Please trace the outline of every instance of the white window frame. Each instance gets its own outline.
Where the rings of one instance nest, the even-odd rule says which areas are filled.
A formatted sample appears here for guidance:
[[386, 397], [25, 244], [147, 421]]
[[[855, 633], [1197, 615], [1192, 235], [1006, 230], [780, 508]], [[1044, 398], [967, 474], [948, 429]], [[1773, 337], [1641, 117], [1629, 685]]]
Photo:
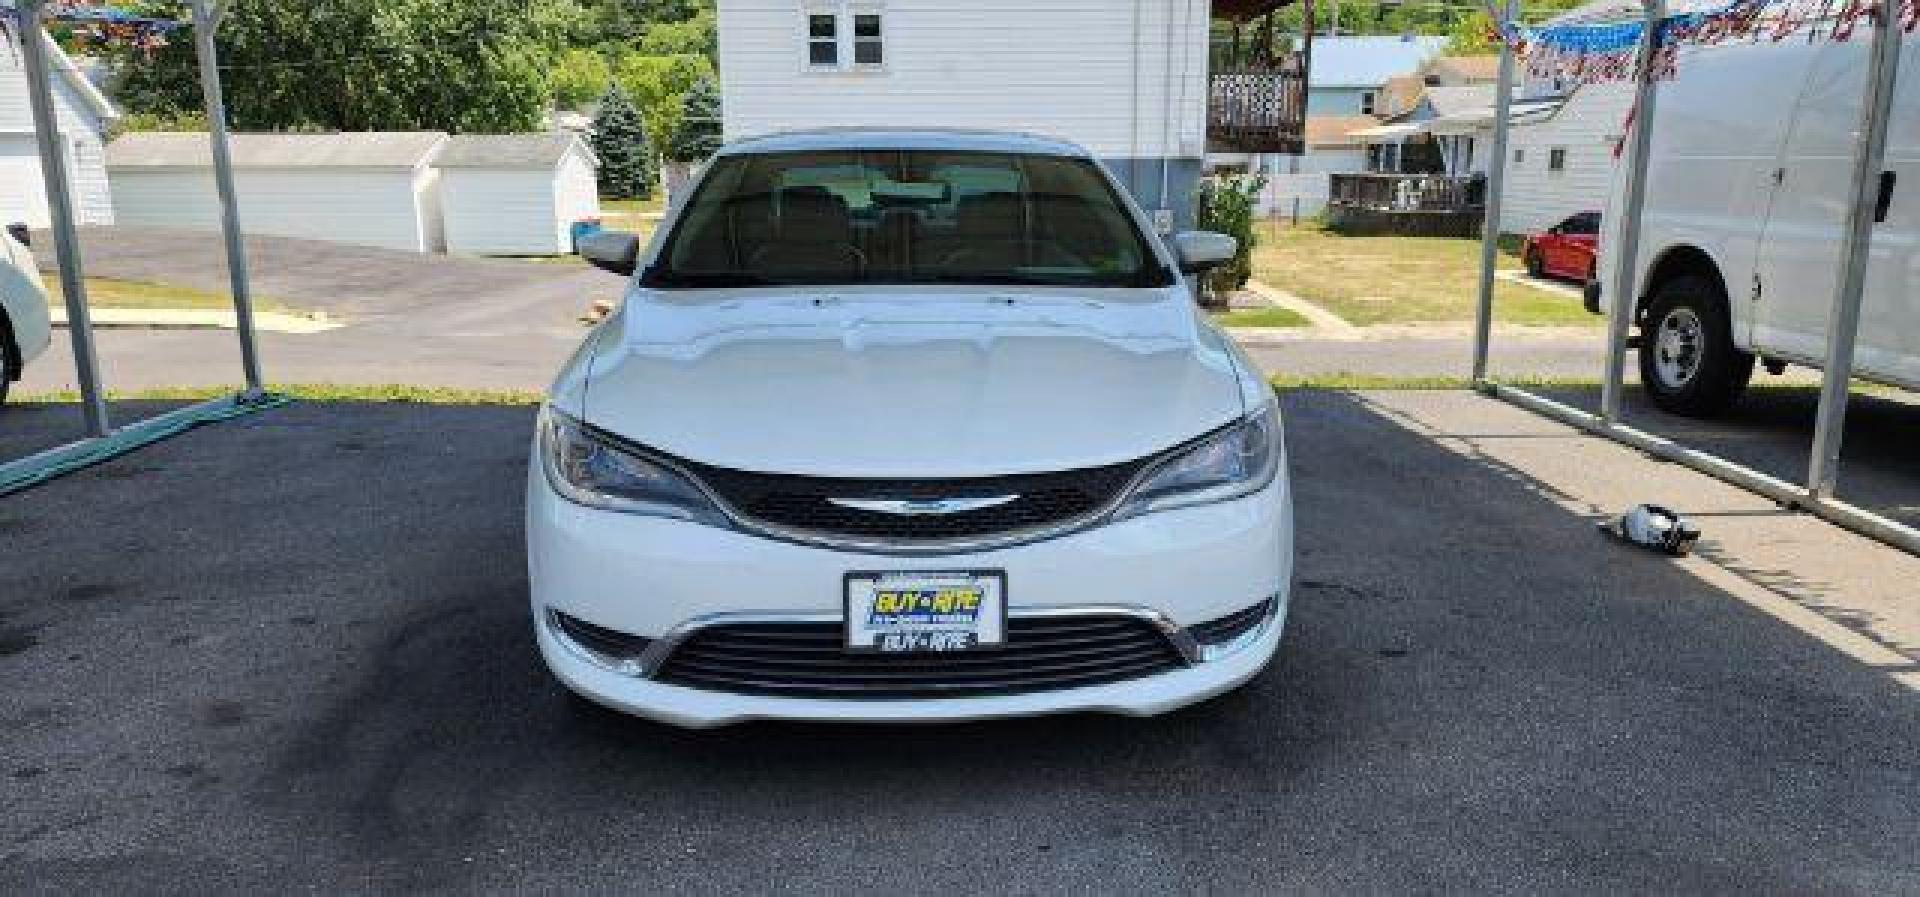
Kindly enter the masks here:
[[1367, 90], [1360, 93], [1360, 113], [1367, 115], [1375, 114], [1377, 107], [1377, 96], [1375, 91]]
[[1566, 147], [1553, 147], [1549, 149], [1547, 166], [1547, 170], [1552, 173], [1563, 173], [1567, 171], [1568, 151]]
[[[845, 20], [849, 52], [846, 63], [852, 70], [867, 71], [884, 70], [890, 56], [889, 37], [887, 23], [889, 18], [881, 5], [873, 3], [854, 3], [849, 5]], [[878, 19], [879, 31], [876, 36], [866, 39], [877, 44], [880, 52], [880, 61], [872, 63], [859, 62], [858, 51], [863, 38], [858, 34], [857, 25], [860, 18], [870, 16]]]
[[[801, 44], [801, 71], [813, 73], [877, 72], [886, 70], [892, 54], [889, 15], [883, 2], [875, 0], [815, 0], [801, 5], [798, 25]], [[812, 21], [814, 16], [831, 16], [835, 24], [834, 34], [835, 60], [832, 64], [815, 64], [811, 54], [816, 41], [812, 34]], [[862, 40], [855, 33], [857, 21], [860, 16], [877, 16], [881, 30], [878, 37], [864, 40], [877, 40], [881, 61], [877, 63], [859, 63], [855, 57]]]
[[[846, 61], [844, 23], [837, 5], [809, 4], [801, 7], [799, 19], [799, 34], [801, 42], [800, 64], [805, 71], [825, 72], [841, 70]], [[815, 17], [827, 17], [834, 23], [832, 42], [834, 50], [834, 61], [830, 63], [816, 63], [813, 58], [813, 51], [816, 45], [827, 43], [814, 37], [812, 28]]]

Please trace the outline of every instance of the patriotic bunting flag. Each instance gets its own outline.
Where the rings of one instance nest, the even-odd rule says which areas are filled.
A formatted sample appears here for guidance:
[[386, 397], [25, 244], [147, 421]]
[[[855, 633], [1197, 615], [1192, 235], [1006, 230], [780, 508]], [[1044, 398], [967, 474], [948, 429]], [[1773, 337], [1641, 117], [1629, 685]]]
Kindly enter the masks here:
[[[1669, 15], [1657, 23], [1654, 78], [1670, 78], [1677, 74], [1678, 49], [1685, 44], [1708, 45], [1737, 41], [1780, 41], [1798, 33], [1813, 39], [1849, 40], [1864, 23], [1870, 24], [1883, 2], [1894, 3], [1897, 23], [1911, 33], [1920, 22], [1920, 0], [1735, 0], [1715, 9]], [[1534, 78], [1586, 83], [1634, 79], [1638, 74], [1638, 52], [1645, 30], [1645, 21], [1557, 25], [1537, 29], [1509, 23], [1493, 36], [1509, 45], [1523, 61], [1525, 71]], [[1489, 5], [1488, 12], [1498, 22], [1499, 14]]]

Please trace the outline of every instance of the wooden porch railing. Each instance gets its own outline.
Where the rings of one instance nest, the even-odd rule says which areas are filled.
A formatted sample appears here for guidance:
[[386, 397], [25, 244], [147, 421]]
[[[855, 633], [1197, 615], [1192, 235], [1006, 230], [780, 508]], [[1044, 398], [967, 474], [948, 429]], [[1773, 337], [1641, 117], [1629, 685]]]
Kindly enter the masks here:
[[1485, 179], [1481, 176], [1459, 177], [1423, 174], [1348, 173], [1330, 175], [1330, 205], [1382, 212], [1461, 212], [1482, 210], [1485, 202]]
[[1304, 56], [1298, 52], [1289, 54], [1273, 64], [1237, 68], [1215, 72], [1210, 79], [1208, 114], [1208, 137], [1230, 149], [1245, 152], [1296, 154], [1303, 152], [1306, 111], [1306, 73]]

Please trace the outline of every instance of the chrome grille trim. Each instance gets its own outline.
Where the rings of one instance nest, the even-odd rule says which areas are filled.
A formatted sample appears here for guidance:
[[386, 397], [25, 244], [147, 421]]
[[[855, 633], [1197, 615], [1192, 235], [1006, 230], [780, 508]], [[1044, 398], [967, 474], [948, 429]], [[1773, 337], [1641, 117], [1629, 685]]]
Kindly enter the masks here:
[[[1131, 619], [1145, 624], [1160, 634], [1185, 668], [1221, 659], [1240, 652], [1266, 636], [1283, 616], [1287, 605], [1282, 593], [1221, 618], [1185, 628], [1160, 611], [1133, 605], [1028, 606], [1008, 608], [1009, 620]], [[711, 629], [741, 624], [844, 624], [844, 615], [837, 611], [805, 612], [729, 612], [704, 615], [687, 620], [656, 639], [625, 635], [645, 648], [638, 656], [613, 657], [580, 643], [566, 623], [571, 617], [550, 607], [542, 615], [549, 633], [573, 654], [597, 667], [634, 678], [657, 679], [669, 660], [694, 636]], [[1051, 664], [1073, 664], [1075, 651], [1096, 657], [1103, 652], [1102, 636], [1066, 638], [1046, 661]], [[1258, 615], [1258, 622], [1249, 627], [1234, 626], [1238, 633], [1218, 643], [1203, 644], [1198, 637], [1234, 619]], [[1116, 650], [1125, 650], [1124, 639], [1117, 633], [1111, 638]], [[982, 655], [955, 655], [956, 665], [964, 667], [967, 657], [986, 657]], [[1144, 664], [1143, 673], [1166, 672]], [[579, 619], [573, 622], [604, 629]]]
[[[740, 531], [793, 543], [875, 555], [922, 556], [977, 552], [1039, 542], [1090, 529], [1111, 517], [1135, 490], [1165, 462], [1245, 422], [1245, 418], [1238, 418], [1179, 444], [1139, 459], [1106, 466], [1110, 468], [1130, 468], [1130, 473], [1106, 500], [1082, 514], [1043, 525], [960, 538], [907, 540], [861, 537], [776, 524], [759, 518], [737, 506], [708, 481], [708, 474], [730, 470], [682, 459], [651, 448], [582, 420], [578, 423], [586, 432], [615, 446], [664, 467], [692, 482]], [[970, 479], [981, 482], [1009, 477], [1046, 476], [1075, 473], [1068, 471], [971, 478], [930, 478], [926, 481], [966, 482]]]

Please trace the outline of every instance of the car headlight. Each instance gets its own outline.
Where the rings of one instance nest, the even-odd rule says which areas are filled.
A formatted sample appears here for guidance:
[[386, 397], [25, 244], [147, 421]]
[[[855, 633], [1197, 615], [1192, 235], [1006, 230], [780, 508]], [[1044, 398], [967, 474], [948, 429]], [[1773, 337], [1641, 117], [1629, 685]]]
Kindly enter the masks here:
[[1273, 481], [1283, 455], [1283, 440], [1277, 403], [1271, 402], [1239, 423], [1149, 469], [1115, 513], [1115, 520], [1174, 508], [1232, 500], [1260, 491]]
[[667, 517], [722, 527], [731, 526], [727, 517], [692, 478], [659, 460], [647, 458], [584, 427], [580, 422], [550, 408], [542, 411], [539, 433], [539, 451], [549, 484], [564, 498], [587, 507], [648, 516]]

